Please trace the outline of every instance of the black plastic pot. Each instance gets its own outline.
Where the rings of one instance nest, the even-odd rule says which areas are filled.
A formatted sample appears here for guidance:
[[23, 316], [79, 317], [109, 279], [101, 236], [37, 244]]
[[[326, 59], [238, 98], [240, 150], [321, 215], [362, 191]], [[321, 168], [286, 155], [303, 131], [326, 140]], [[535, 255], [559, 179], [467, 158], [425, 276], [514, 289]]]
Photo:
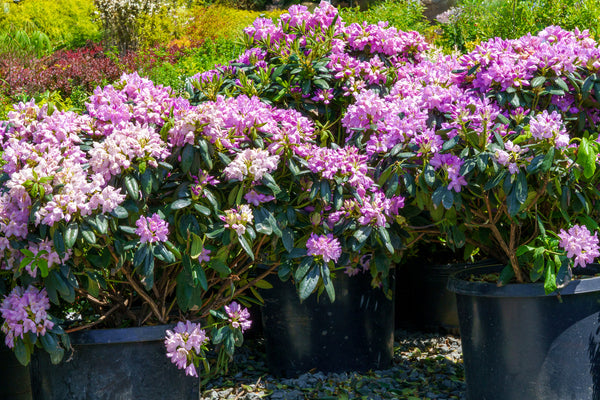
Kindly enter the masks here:
[[[494, 263], [494, 261], [486, 260], [478, 263], [448, 263], [444, 264], [414, 263], [408, 264], [401, 267], [402, 271], [396, 279], [396, 293], [403, 293], [403, 296], [396, 296], [396, 325], [400, 328], [406, 328], [424, 331], [444, 331], [458, 334], [459, 324], [455, 294], [447, 289], [448, 280], [451, 275], [474, 266], [487, 265]], [[400, 280], [400, 276], [405, 277]]]
[[21, 400], [31, 400], [32, 398], [30, 379], [29, 368], [24, 366], [19, 363], [11, 349], [5, 346], [3, 339], [0, 345], [0, 399]]
[[[555, 294], [545, 295], [542, 284], [511, 284], [500, 288], [493, 284], [465, 280], [469, 275], [500, 271], [501, 266], [471, 268], [449, 277], [448, 288], [456, 293], [468, 398], [472, 400], [600, 400], [600, 277], [575, 280], [560, 290], [560, 297]], [[600, 272], [599, 266], [588, 266], [584, 273]]]
[[263, 328], [268, 366], [273, 374], [287, 377], [296, 376], [311, 370], [316, 370], [325, 372], [364, 371], [389, 368], [393, 355], [394, 323], [394, 302], [386, 298], [382, 291], [370, 288], [370, 276], [364, 275], [349, 277], [343, 273], [338, 273], [333, 281], [336, 294], [336, 301], [331, 303], [325, 293], [319, 298], [314, 294], [300, 304], [295, 287], [290, 281], [282, 282], [274, 275], [270, 281], [274, 287], [261, 293], [265, 301], [262, 311]]
[[171, 326], [152, 326], [147, 327], [82, 331], [71, 335], [74, 348], [72, 358], [57, 365], [52, 365], [47, 354], [40, 351], [35, 353], [31, 363], [31, 375], [34, 400], [130, 400], [134, 399], [155, 400], [197, 400], [199, 395], [198, 380], [192, 377], [188, 377], [167, 359], [163, 342], [166, 331]]

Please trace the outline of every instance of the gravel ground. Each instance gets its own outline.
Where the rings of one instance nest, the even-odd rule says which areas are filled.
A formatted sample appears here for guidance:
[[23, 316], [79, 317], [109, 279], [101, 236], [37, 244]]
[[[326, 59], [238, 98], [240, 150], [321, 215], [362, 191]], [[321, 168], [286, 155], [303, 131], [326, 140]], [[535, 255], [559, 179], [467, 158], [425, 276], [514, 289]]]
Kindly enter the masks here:
[[465, 388], [460, 339], [452, 335], [412, 332], [400, 330], [396, 332], [395, 352], [392, 368], [385, 370], [373, 371], [363, 374], [352, 373], [326, 374], [319, 372], [304, 374], [294, 379], [279, 379], [269, 374], [265, 364], [264, 346], [261, 340], [250, 341], [241, 348], [232, 366], [228, 377], [220, 378], [208, 383], [202, 394], [202, 400], [257, 400], [261, 399], [284, 400], [318, 399], [325, 400], [344, 400], [355, 399], [368, 400], [391, 399], [423, 400], [428, 399], [465, 399]]

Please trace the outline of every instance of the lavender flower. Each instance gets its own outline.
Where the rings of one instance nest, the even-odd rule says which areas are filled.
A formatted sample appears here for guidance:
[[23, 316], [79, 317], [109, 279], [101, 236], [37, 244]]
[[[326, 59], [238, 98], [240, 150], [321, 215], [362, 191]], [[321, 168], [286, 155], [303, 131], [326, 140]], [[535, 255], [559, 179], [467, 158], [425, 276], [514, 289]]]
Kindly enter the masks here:
[[136, 234], [140, 236], [140, 242], [145, 243], [164, 242], [168, 240], [169, 229], [168, 228], [168, 223], [155, 213], [149, 219], [142, 215], [136, 222], [137, 229], [135, 230]]
[[341, 255], [342, 251], [340, 243], [338, 239], [334, 238], [333, 234], [321, 235], [316, 235], [315, 233], [311, 233], [310, 237], [306, 243], [308, 256], [321, 257], [325, 263], [327, 263], [332, 260], [336, 263]]
[[250, 314], [247, 308], [243, 308], [236, 302], [232, 302], [229, 306], [225, 306], [225, 310], [229, 318], [232, 327], [236, 329], [240, 328], [242, 332], [243, 332], [251, 327], [252, 322], [250, 319]]
[[600, 257], [599, 245], [599, 241], [597, 236], [597, 232], [592, 236], [590, 232], [585, 226], [575, 225], [566, 232], [563, 228], [557, 236], [561, 239], [559, 244], [567, 253], [567, 257], [572, 258], [574, 257], [574, 266], [586, 267], [586, 265], [593, 262], [595, 258]]
[[6, 334], [5, 343], [10, 348], [14, 348], [16, 338], [23, 339], [23, 335], [30, 332], [37, 336], [41, 336], [45, 335], [48, 329], [52, 329], [54, 324], [49, 318], [47, 311], [50, 307], [48, 297], [45, 289], [38, 289], [31, 285], [24, 291], [22, 287], [16, 286], [0, 305], [0, 313], [5, 321], [1, 326], [0, 330]]
[[255, 206], [257, 206], [261, 203], [267, 202], [271, 201], [275, 199], [275, 197], [270, 195], [266, 195], [261, 193], [256, 192], [255, 190], [250, 191], [244, 195], [244, 199], [249, 203]]
[[191, 376], [198, 377], [196, 369], [200, 359], [204, 357], [205, 346], [208, 340], [205, 331], [201, 329], [200, 324], [193, 323], [189, 321], [184, 322], [179, 322], [173, 330], [166, 330], [165, 344], [168, 358], [180, 369], [185, 370], [186, 375]]

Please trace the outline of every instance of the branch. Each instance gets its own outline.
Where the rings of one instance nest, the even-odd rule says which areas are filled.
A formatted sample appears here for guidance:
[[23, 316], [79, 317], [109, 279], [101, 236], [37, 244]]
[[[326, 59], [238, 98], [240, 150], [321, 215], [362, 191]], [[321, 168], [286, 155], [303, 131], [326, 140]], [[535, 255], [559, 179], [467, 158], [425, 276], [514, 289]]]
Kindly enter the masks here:
[[166, 323], [166, 319], [164, 317], [160, 312], [159, 308], [153, 300], [135, 281], [129, 273], [125, 268], [121, 268], [121, 270], [125, 276], [128, 281], [134, 289], [146, 302], [150, 307], [161, 323]]

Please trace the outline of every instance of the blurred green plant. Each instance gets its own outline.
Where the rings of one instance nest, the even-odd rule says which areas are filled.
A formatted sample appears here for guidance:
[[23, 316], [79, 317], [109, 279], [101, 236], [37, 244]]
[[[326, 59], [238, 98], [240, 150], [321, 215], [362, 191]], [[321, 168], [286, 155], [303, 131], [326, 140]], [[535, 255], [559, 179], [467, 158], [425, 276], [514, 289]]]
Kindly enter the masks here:
[[550, 25], [557, 25], [567, 30], [580, 29], [589, 29], [593, 37], [597, 38], [600, 31], [600, 0], [459, 0], [457, 6], [445, 13], [438, 16], [439, 35], [436, 39], [436, 44], [443, 46], [448, 51], [457, 50], [463, 52], [472, 50], [478, 43], [496, 37], [507, 39], [514, 39], [530, 33], [535, 34]]
[[0, 32], [9, 33], [23, 31], [31, 37], [36, 30], [46, 35], [54, 49], [66, 47], [73, 48], [82, 46], [89, 40], [96, 41], [100, 39], [102, 34], [100, 26], [95, 20], [94, 15], [95, 9], [93, 0], [22, 0], [18, 2], [2, 1], [0, 11]]
[[369, 9], [365, 11], [361, 11], [359, 7], [341, 9], [340, 14], [342, 18], [347, 24], [354, 23], [361, 23], [365, 21], [371, 24], [376, 24], [381, 21], [386, 21], [391, 26], [404, 31], [416, 31], [426, 34], [430, 29], [430, 25], [423, 13], [424, 7], [420, 1], [408, 0], [383, 0], [385, 1], [374, 2]]

